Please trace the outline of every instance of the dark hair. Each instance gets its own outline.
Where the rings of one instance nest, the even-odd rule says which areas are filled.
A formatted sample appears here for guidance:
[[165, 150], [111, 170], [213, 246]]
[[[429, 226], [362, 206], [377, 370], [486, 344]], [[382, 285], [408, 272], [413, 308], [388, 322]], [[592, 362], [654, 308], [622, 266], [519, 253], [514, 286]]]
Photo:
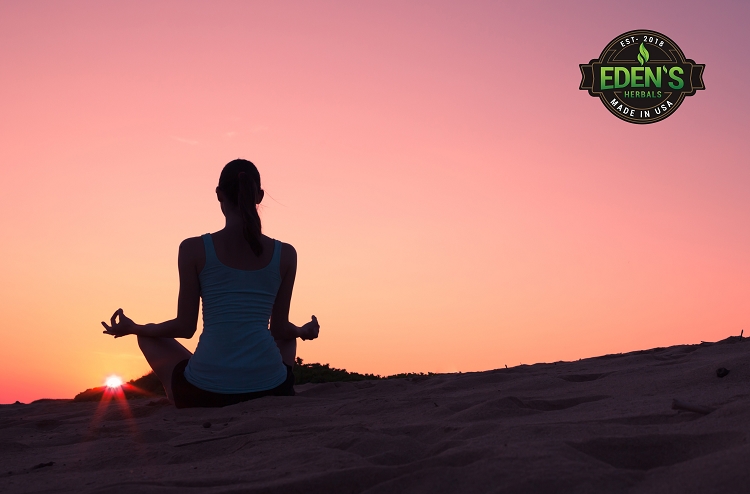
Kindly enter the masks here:
[[237, 159], [226, 164], [220, 175], [218, 188], [222, 190], [231, 204], [239, 207], [244, 223], [243, 234], [256, 256], [260, 256], [264, 250], [260, 241], [261, 235], [261, 221], [257, 211], [256, 198], [261, 189], [260, 173], [252, 162], [242, 159]]

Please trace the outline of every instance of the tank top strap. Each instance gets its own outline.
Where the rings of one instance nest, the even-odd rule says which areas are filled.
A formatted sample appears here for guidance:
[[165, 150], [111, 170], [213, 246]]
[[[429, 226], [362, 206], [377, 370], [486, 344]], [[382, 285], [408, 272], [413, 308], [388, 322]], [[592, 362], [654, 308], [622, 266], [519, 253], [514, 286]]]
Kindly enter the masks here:
[[213, 242], [210, 233], [207, 233], [201, 236], [203, 240], [204, 244], [206, 259], [205, 261], [206, 265], [210, 264], [214, 264], [218, 259], [216, 255]]

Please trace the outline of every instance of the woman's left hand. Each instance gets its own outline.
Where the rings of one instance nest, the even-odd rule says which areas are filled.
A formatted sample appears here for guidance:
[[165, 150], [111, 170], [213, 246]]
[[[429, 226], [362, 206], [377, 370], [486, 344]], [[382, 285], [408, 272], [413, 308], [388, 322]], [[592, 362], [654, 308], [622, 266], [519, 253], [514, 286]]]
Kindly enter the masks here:
[[318, 337], [319, 333], [320, 326], [315, 315], [312, 315], [311, 321], [300, 327], [300, 333], [299, 337], [303, 340], [310, 340], [314, 339]]
[[[121, 308], [115, 312], [111, 318], [111, 327], [107, 325], [104, 321], [101, 322], [105, 329], [104, 334], [108, 334], [113, 336], [116, 338], [131, 334], [132, 334], [136, 327], [136, 323], [126, 316], [124, 314]], [[115, 320], [119, 314], [119, 322]]]

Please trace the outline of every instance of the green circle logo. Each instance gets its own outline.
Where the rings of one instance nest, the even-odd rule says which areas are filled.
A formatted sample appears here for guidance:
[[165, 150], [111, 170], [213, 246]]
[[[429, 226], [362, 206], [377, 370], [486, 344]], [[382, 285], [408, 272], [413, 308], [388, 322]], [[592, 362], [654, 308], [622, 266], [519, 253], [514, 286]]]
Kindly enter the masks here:
[[598, 59], [591, 60], [588, 64], [580, 64], [582, 79], [579, 89], [588, 91], [591, 96], [599, 97], [606, 108], [619, 118], [630, 123], [647, 124], [663, 120], [674, 113], [686, 97], [694, 95], [696, 91], [705, 89], [703, 78], [704, 64], [698, 64], [690, 59], [686, 59], [681, 49], [668, 37], [658, 32], [647, 30], [633, 30], [618, 36], [605, 47]]

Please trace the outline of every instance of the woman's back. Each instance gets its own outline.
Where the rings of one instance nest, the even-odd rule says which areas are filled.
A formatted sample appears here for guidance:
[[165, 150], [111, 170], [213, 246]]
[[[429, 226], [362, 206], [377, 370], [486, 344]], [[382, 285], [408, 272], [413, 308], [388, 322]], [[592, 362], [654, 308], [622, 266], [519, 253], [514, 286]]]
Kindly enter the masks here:
[[[161, 382], [169, 399], [179, 408], [201, 406], [224, 406], [267, 395], [294, 396], [294, 375], [292, 371], [296, 357], [297, 339], [310, 340], [318, 337], [319, 325], [314, 315], [302, 327], [289, 322], [289, 312], [297, 265], [297, 253], [293, 246], [263, 235], [257, 208], [264, 196], [258, 170], [252, 162], [237, 158], [223, 167], [216, 190], [226, 227], [215, 233], [185, 239], [180, 245], [178, 259], [180, 286], [176, 318], [156, 324], [138, 325], [119, 309], [110, 318], [111, 327], [102, 321], [106, 334], [113, 336], [137, 335], [139, 347]], [[203, 301], [204, 328], [194, 355], [175, 338], [191, 338], [196, 333], [201, 297]]]
[[224, 229], [210, 234], [214, 249], [217, 257], [220, 262], [228, 267], [241, 270], [257, 270], [265, 267], [270, 262], [274, 252], [275, 244], [276, 240], [261, 233], [259, 240], [263, 250], [259, 257], [257, 256], [242, 235], [241, 232], [231, 232]]
[[[280, 270], [282, 243], [264, 236], [274, 248], [265, 250], [262, 256], [246, 256], [237, 263], [237, 259], [230, 260], [234, 266], [244, 264], [245, 259], [257, 266], [265, 262], [259, 269], [240, 269], [223, 264], [217, 255], [219, 249], [224, 254], [232, 254], [232, 244], [218, 241], [218, 250], [210, 233], [201, 236], [205, 252], [205, 263], [199, 274], [203, 311], [204, 328], [197, 347], [185, 370], [185, 379], [199, 388], [217, 393], [244, 393], [269, 389], [281, 384], [286, 379], [286, 369], [275, 341], [268, 328], [269, 319], [282, 278]], [[229, 262], [231, 255], [221, 256]]]

